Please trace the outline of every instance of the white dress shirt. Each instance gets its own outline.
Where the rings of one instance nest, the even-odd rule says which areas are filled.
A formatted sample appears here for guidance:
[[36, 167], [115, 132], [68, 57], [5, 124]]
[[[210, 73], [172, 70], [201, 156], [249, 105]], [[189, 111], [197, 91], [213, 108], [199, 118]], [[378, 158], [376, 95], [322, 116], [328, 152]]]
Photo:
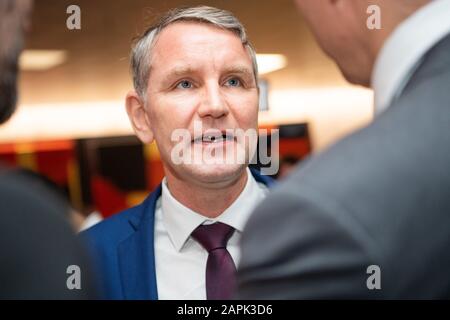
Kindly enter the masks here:
[[413, 74], [420, 65], [425, 54], [437, 43], [450, 33], [450, 0], [433, 0], [428, 4], [421, 8], [400, 24], [388, 38], [382, 48], [375, 63], [372, 75], [372, 87], [375, 93], [375, 112], [377, 115], [387, 109], [391, 104], [402, 92]]
[[264, 198], [268, 191], [266, 187], [255, 180], [248, 168], [247, 170], [247, 181], [243, 190], [236, 200], [219, 216], [213, 220], [195, 212], [183, 205], [172, 196], [167, 186], [166, 179], [163, 180], [161, 197], [157, 200], [155, 215], [155, 259], [158, 297], [162, 300], [172, 299], [176, 300], [180, 299], [201, 300], [206, 299], [205, 275], [208, 252], [189, 235], [201, 224], [219, 221], [235, 228], [235, 232], [228, 242], [227, 249], [230, 253], [237, 267], [240, 255], [238, 246], [243, 228], [252, 211]]

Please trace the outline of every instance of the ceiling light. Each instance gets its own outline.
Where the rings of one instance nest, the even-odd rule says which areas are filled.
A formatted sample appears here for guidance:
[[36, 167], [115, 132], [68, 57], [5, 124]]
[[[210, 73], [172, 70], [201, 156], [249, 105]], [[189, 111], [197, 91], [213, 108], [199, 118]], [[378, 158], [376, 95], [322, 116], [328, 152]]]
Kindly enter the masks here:
[[62, 64], [66, 61], [67, 57], [67, 52], [63, 50], [26, 50], [21, 54], [19, 62], [20, 69], [26, 71], [44, 71], [52, 68]]
[[269, 73], [284, 68], [287, 64], [287, 60], [285, 56], [281, 54], [257, 54], [257, 59], [259, 74], [261, 75]]

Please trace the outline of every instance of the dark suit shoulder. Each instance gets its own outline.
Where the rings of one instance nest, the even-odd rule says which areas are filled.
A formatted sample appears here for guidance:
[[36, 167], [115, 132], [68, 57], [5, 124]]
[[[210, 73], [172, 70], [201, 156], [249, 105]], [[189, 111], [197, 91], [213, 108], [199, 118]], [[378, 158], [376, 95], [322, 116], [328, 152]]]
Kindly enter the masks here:
[[450, 102], [450, 66], [449, 62], [450, 35], [427, 55], [403, 92], [390, 107], [366, 127], [346, 137], [300, 166], [294, 174], [270, 193], [249, 220], [242, 240], [241, 287], [244, 298], [267, 297], [300, 298], [326, 298], [367, 297], [369, 290], [365, 286], [365, 271], [369, 264], [379, 265], [381, 272], [381, 295], [385, 298], [448, 298], [450, 257], [447, 253], [450, 246], [449, 226], [450, 222], [450, 169]]
[[[13, 171], [0, 173], [0, 251], [2, 255], [2, 262], [0, 266], [0, 282], [2, 286], [0, 293], [0, 299], [86, 299], [95, 298], [95, 291], [93, 287], [89, 263], [84, 249], [76, 237], [67, 218], [67, 207], [51, 193], [39, 188], [33, 188], [34, 181]], [[67, 290], [67, 274], [68, 266], [77, 265], [83, 271], [83, 279], [82, 290]]]
[[[291, 254], [295, 253], [294, 243], [306, 244], [302, 231], [319, 235], [328, 227], [336, 234], [335, 239], [346, 240], [337, 242], [329, 241], [330, 248], [338, 243], [342, 244], [334, 252], [360, 254], [369, 261], [382, 267], [384, 287], [391, 297], [443, 297], [448, 285], [445, 281], [450, 259], [446, 253], [450, 244], [448, 228], [450, 224], [450, 201], [448, 196], [450, 188], [450, 148], [450, 117], [448, 84], [450, 80], [450, 72], [443, 71], [438, 74], [425, 73], [429, 76], [428, 81], [412, 79], [410, 88], [385, 112], [379, 116], [368, 126], [348, 136], [300, 166], [294, 174], [271, 192], [248, 223], [248, 230], [264, 230], [264, 225], [255, 223], [258, 219], [268, 226], [279, 228], [282, 223], [279, 219], [287, 219], [288, 223], [298, 227], [298, 233], [288, 232], [280, 239], [285, 245], [278, 248]], [[252, 248], [266, 238], [267, 234], [261, 234], [243, 245]], [[312, 246], [323, 243], [325, 237], [312, 237], [308, 243]], [[308, 257], [309, 251], [298, 252], [299, 261]], [[352, 248], [349, 239], [356, 241], [359, 245]], [[417, 279], [412, 290], [410, 279]], [[362, 263], [359, 272], [364, 272]], [[323, 266], [328, 263], [325, 259]]]

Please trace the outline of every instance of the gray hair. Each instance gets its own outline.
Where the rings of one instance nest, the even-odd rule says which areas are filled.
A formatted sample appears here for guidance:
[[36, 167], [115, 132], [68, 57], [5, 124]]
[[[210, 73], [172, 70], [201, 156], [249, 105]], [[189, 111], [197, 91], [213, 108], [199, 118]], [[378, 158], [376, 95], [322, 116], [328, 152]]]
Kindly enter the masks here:
[[164, 28], [173, 23], [181, 21], [194, 21], [213, 25], [223, 29], [232, 31], [239, 37], [243, 45], [247, 50], [252, 60], [254, 76], [256, 81], [258, 80], [258, 73], [256, 57], [256, 53], [253, 47], [249, 41], [244, 27], [236, 17], [231, 12], [208, 6], [198, 6], [196, 7], [178, 8], [169, 11], [165, 14], [152, 26], [145, 31], [141, 36], [137, 38], [131, 52], [131, 69], [134, 87], [139, 96], [145, 101], [151, 64], [151, 52], [158, 36]]

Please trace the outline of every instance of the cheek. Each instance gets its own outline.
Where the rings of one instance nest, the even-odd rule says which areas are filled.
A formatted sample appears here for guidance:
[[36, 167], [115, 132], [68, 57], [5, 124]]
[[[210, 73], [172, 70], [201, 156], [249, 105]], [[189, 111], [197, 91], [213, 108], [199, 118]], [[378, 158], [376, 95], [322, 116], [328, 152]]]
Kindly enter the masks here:
[[195, 110], [195, 102], [192, 98], [175, 96], [169, 97], [165, 96], [154, 98], [152, 102], [152, 107], [150, 115], [150, 121], [153, 125], [155, 137], [162, 141], [170, 141], [171, 134], [175, 129], [188, 128], [190, 121]]
[[254, 128], [257, 124], [259, 99], [256, 89], [254, 93], [248, 93], [234, 96], [229, 99], [231, 109], [234, 117], [241, 128]]

